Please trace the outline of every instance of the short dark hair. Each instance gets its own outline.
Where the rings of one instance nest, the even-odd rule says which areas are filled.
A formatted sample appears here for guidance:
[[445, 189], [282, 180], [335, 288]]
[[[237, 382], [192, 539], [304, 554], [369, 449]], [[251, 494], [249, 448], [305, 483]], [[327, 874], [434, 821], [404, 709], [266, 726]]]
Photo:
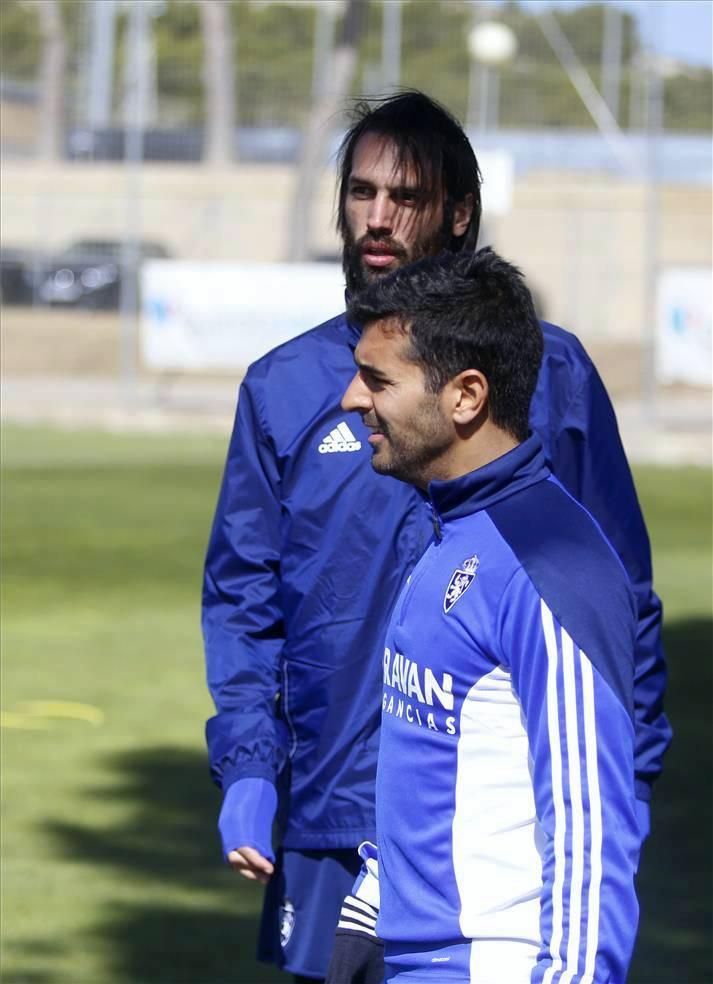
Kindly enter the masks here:
[[416, 89], [404, 89], [393, 95], [372, 100], [363, 99], [356, 102], [351, 113], [352, 124], [342, 140], [338, 154], [338, 199], [337, 228], [344, 240], [348, 233], [345, 208], [349, 177], [352, 169], [355, 147], [364, 134], [376, 134], [389, 139], [396, 147], [398, 164], [412, 166], [420, 183], [433, 199], [444, 193], [444, 219], [450, 218], [456, 204], [462, 202], [470, 193], [473, 197], [473, 210], [469, 226], [464, 236], [452, 237], [450, 247], [454, 251], [465, 249], [473, 251], [476, 247], [481, 215], [481, 176], [475, 154], [461, 125], [445, 107]]
[[410, 341], [407, 356], [422, 367], [430, 391], [439, 392], [448, 381], [465, 369], [476, 369], [484, 374], [489, 384], [489, 414], [494, 424], [521, 441], [528, 437], [530, 404], [535, 388], [543, 351], [543, 336], [530, 294], [521, 272], [488, 247], [473, 254], [444, 253], [403, 267], [370, 285], [352, 299], [349, 308], [349, 318], [364, 327], [378, 321], [395, 317]]

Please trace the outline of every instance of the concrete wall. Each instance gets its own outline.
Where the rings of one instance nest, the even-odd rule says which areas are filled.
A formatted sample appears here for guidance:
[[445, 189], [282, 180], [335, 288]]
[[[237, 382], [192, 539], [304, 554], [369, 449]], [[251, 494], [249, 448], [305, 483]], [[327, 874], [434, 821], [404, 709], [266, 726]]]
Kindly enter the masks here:
[[0, 100], [0, 147], [11, 149], [14, 153], [31, 154], [35, 151], [37, 141], [38, 123], [38, 114], [36, 104], [31, 101]]
[[[711, 265], [711, 188], [666, 186], [657, 190], [658, 216], [651, 212], [651, 199], [643, 182], [615, 180], [608, 176], [539, 172], [516, 182], [512, 213], [485, 222], [485, 235], [505, 256], [521, 265], [542, 303], [545, 316], [576, 331], [585, 340], [637, 341], [647, 336], [647, 273], [652, 262], [662, 265]], [[80, 237], [119, 238], [126, 233], [131, 216], [140, 228], [142, 238], [161, 241], [176, 257], [200, 260], [276, 261], [284, 259], [290, 196], [294, 180], [294, 168], [280, 165], [243, 165], [221, 170], [182, 164], [150, 164], [135, 177], [121, 165], [76, 163], [50, 166], [33, 161], [4, 163], [0, 176], [3, 206], [0, 242], [3, 246], [57, 249]], [[314, 220], [313, 250], [316, 255], [337, 254], [340, 248], [333, 224], [334, 188], [332, 173], [325, 173], [321, 182]]]

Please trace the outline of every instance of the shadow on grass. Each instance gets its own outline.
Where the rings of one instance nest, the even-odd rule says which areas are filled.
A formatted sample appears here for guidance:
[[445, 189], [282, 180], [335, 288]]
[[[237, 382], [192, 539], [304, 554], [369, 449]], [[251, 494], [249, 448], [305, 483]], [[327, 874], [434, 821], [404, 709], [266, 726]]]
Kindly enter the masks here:
[[[256, 962], [254, 957], [262, 893], [253, 885], [249, 885], [221, 864], [216, 823], [220, 795], [211, 789], [205, 755], [198, 751], [170, 748], [155, 748], [113, 755], [104, 763], [108, 786], [85, 791], [86, 798], [117, 799], [131, 808], [130, 816], [123, 824], [111, 826], [49, 823], [43, 829], [56, 853], [88, 865], [92, 872], [103, 872], [105, 881], [121, 887], [116, 901], [100, 905], [87, 938], [74, 940], [72, 947], [100, 947], [106, 954], [107, 978], [98, 984], [113, 982], [137, 984], [264, 984], [290, 981], [284, 974]], [[32, 941], [23, 941], [23, 963], [27, 971], [17, 974], [17, 983], [44, 984], [40, 974], [32, 978], [34, 957]]]
[[117, 908], [99, 929], [107, 940], [114, 945], [117, 958], [115, 980], [135, 984], [267, 984], [278, 981], [282, 984], [289, 984], [291, 978], [255, 961], [253, 956], [257, 934], [257, 921], [251, 917], [229, 915], [227, 901], [223, 909], [197, 909], [150, 905]]
[[704, 618], [670, 624], [664, 634], [669, 670], [666, 711], [674, 730], [674, 739], [666, 759], [664, 772], [654, 791], [651, 836], [644, 848], [638, 882], [641, 916], [637, 946], [629, 977], [629, 984], [709, 984], [713, 979], [711, 898], [712, 882], [713, 783], [711, 754], [713, 746], [711, 657], [713, 653], [713, 620]]
[[[199, 751], [154, 748], [113, 757], [106, 763], [107, 777], [117, 777], [111, 794], [131, 807], [131, 816], [121, 827], [101, 828], [84, 823], [47, 825], [44, 832], [57, 853], [109, 872], [123, 883], [136, 884], [136, 902], [123, 891], [120, 901], [100, 907], [92, 933], [111, 955], [111, 980], [141, 984], [255, 984], [289, 979], [254, 960], [259, 894], [220, 866], [215, 826], [219, 799], [211, 794], [204, 756]], [[676, 734], [654, 802], [652, 836], [645, 847], [639, 879], [642, 924], [628, 984], [707, 984], [713, 977], [711, 962], [711, 653], [713, 646], [713, 621], [702, 619], [671, 624], [665, 632], [670, 674], [666, 707]], [[28, 940], [27, 973], [16, 978], [31, 984], [50, 984], [48, 979], [33, 972]], [[86, 796], [106, 798], [106, 787], [87, 791]]]

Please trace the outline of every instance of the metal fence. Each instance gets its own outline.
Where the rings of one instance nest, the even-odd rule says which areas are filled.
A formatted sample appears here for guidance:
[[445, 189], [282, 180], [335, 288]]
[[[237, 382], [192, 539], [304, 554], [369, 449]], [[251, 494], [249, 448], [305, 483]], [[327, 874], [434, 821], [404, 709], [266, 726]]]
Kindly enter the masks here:
[[[136, 272], [143, 259], [154, 254], [199, 261], [284, 261], [289, 255], [296, 177], [311, 114], [336, 85], [335, 52], [350, 44], [356, 57], [343, 96], [370, 95], [401, 85], [420, 87], [445, 103], [466, 125], [483, 167], [486, 208], [483, 235], [527, 272], [543, 313], [577, 332], [587, 344], [636, 351], [636, 386], [652, 372], [657, 281], [663, 269], [711, 267], [711, 70], [674, 62], [657, 54], [658, 4], [645, 4], [638, 19], [607, 3], [556, 13], [459, 0], [329, 0], [325, 3], [266, 0], [41, 0], [4, 0], [0, 28], [3, 74], [0, 81], [3, 214], [2, 298], [5, 311], [5, 372], [58, 371], [58, 360], [46, 343], [46, 323], [58, 309], [99, 309], [105, 321], [122, 308], [125, 340], [120, 359], [89, 357], [86, 333], [81, 336], [85, 358], [67, 359], [67, 371], [135, 373], [137, 366], [131, 323], [137, 316]], [[339, 111], [328, 118], [319, 157], [323, 164], [303, 245], [306, 258], [338, 257], [339, 246], [333, 226], [333, 154], [345, 121]]]

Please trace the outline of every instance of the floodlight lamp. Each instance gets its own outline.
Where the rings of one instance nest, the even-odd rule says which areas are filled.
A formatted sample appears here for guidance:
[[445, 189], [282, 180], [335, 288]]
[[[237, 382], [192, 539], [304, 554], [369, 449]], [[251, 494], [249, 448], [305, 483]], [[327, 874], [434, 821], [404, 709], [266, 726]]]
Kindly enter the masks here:
[[514, 57], [518, 47], [516, 35], [511, 28], [499, 21], [482, 21], [470, 30], [467, 40], [469, 54], [472, 59], [484, 65], [491, 67], [501, 66]]

